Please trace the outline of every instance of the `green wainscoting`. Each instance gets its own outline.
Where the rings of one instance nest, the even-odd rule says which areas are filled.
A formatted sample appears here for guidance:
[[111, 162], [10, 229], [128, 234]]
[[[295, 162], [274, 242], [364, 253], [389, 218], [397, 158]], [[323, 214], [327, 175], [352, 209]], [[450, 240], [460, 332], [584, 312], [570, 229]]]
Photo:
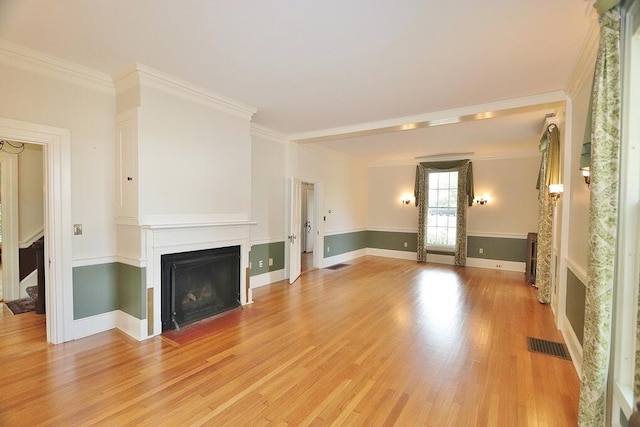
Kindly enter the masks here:
[[114, 311], [119, 309], [139, 319], [146, 319], [146, 269], [119, 263], [107, 263], [73, 268], [73, 297], [74, 319], [80, 319]]
[[[527, 243], [526, 238], [506, 238], [496, 237], [474, 236], [468, 236], [467, 241], [467, 258], [476, 258], [517, 262], [526, 262], [527, 248]], [[479, 253], [482, 247], [483, 253]]]
[[360, 231], [356, 232], [351, 232], [327, 236], [324, 237], [324, 259], [345, 253], [367, 248], [368, 246], [368, 231]]
[[[251, 264], [250, 276], [254, 276], [274, 271], [285, 269], [285, 241], [280, 242], [274, 242], [270, 243], [253, 245], [249, 254], [249, 260]], [[273, 265], [269, 267], [269, 258], [273, 258]], [[260, 267], [260, 260], [264, 261], [262, 267]]]
[[141, 320], [147, 317], [146, 308], [147, 304], [146, 299], [146, 269], [132, 266], [126, 264], [118, 263], [118, 285], [119, 309], [126, 313]]
[[[412, 252], [417, 252], [417, 233], [407, 232], [370, 231], [367, 232], [368, 238], [367, 245], [366, 247], [370, 248]], [[407, 243], [407, 247], [404, 246], [405, 242]]]
[[118, 272], [118, 263], [110, 263], [96, 265], [76, 267], [73, 268], [73, 298], [74, 320], [110, 312], [119, 309]]
[[586, 288], [584, 283], [567, 267], [567, 288], [565, 312], [568, 319], [575, 334], [581, 345], [583, 345], [585, 314], [585, 300]]

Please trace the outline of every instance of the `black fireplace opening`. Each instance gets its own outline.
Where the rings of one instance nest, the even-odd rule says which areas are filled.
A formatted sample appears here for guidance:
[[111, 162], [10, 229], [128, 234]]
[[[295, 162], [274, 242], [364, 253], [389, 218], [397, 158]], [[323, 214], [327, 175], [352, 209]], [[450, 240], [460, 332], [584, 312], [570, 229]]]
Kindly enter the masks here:
[[240, 306], [240, 246], [227, 247], [161, 255], [161, 262], [162, 275], [161, 280], [161, 310], [162, 332], [181, 327]]

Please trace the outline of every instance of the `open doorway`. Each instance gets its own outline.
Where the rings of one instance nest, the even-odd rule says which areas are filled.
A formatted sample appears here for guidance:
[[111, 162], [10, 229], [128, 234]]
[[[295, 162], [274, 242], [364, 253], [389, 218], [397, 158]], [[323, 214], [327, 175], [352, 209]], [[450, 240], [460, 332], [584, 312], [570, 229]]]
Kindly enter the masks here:
[[0, 241], [2, 245], [2, 258], [0, 272], [0, 279], [3, 285], [0, 289], [0, 299], [7, 303], [11, 311], [16, 315], [35, 310], [37, 314], [44, 314], [44, 192], [44, 147], [38, 144], [20, 143], [0, 139]]
[[[71, 211], [70, 137], [70, 131], [66, 129], [0, 117], [0, 139], [9, 140], [20, 143], [36, 144], [42, 146], [44, 162], [44, 231], [45, 275], [47, 286], [45, 290], [47, 341], [54, 344], [62, 343], [73, 339], [73, 299], [71, 253], [72, 228]], [[11, 236], [5, 227], [3, 235], [3, 252], [7, 247], [11, 238], [11, 245], [18, 246], [18, 236]], [[15, 204], [11, 204], [12, 209], [4, 209], [10, 206], [2, 206], [4, 223], [8, 223], [7, 213], [17, 215]], [[5, 177], [14, 175], [5, 173], [5, 165], [11, 165], [10, 159], [2, 167], [3, 189], [15, 187], [5, 182]], [[4, 255], [3, 270], [10, 268]], [[17, 276], [17, 270], [10, 273]], [[3, 271], [5, 277], [7, 273]]]
[[302, 227], [300, 233], [301, 239], [301, 243], [300, 247], [301, 251], [301, 272], [305, 272], [314, 268], [313, 260], [313, 256], [316, 232], [315, 188], [313, 183], [303, 182], [301, 196], [301, 223]]

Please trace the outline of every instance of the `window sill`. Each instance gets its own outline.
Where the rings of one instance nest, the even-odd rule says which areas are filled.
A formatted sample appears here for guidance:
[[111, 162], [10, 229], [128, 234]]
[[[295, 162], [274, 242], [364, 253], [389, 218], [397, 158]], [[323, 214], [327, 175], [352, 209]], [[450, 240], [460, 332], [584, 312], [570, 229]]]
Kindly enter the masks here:
[[455, 254], [455, 247], [453, 246], [439, 245], [427, 245], [427, 252], [432, 251], [441, 253], [454, 254]]

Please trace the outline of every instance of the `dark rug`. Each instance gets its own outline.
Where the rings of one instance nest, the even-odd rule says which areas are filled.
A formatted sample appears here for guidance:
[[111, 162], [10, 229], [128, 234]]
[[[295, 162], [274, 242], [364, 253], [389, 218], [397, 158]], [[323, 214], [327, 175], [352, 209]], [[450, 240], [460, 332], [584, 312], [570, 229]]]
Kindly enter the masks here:
[[30, 312], [35, 310], [35, 300], [38, 294], [37, 286], [32, 286], [34, 287], [29, 287], [25, 290], [30, 297], [7, 302], [6, 304], [10, 311], [15, 315]]

